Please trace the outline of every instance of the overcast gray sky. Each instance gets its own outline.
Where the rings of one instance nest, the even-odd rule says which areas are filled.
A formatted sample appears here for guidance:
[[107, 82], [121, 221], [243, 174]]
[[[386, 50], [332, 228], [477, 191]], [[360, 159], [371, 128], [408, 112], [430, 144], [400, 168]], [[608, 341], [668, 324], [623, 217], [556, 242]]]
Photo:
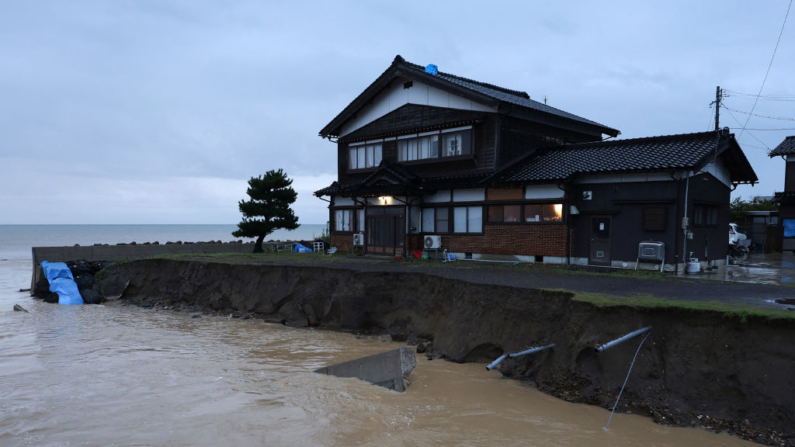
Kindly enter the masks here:
[[[444, 71], [530, 93], [530, 97], [621, 130], [623, 138], [705, 131], [712, 127], [715, 86], [756, 95], [768, 67], [789, 0], [731, 1], [653, 1], [382, 2], [106, 1], [3, 1], [0, 12], [0, 224], [175, 223], [236, 223], [240, 217], [236, 202], [245, 197], [246, 180], [270, 169], [285, 168], [299, 194], [295, 209], [302, 223], [325, 223], [327, 205], [310, 194], [335, 180], [335, 145], [317, 137], [318, 131], [390, 65], [396, 53], [417, 64], [435, 63]], [[735, 193], [747, 198], [783, 189], [784, 162], [765, 155], [794, 130], [745, 132], [739, 141], [762, 182], [754, 188], [740, 186]], [[795, 18], [790, 17], [762, 94], [795, 96]], [[795, 118], [795, 102], [760, 100], [754, 113]], [[747, 128], [795, 128], [795, 122], [752, 117]], [[725, 99], [728, 108], [749, 112], [754, 99], [736, 95]], [[742, 127], [725, 111], [721, 112], [721, 126]], [[732, 112], [743, 124], [748, 115]]]

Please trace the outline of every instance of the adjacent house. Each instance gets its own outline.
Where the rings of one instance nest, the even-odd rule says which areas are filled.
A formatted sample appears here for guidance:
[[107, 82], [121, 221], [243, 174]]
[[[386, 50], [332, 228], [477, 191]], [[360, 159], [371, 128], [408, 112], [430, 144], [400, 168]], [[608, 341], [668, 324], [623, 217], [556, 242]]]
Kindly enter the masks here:
[[669, 269], [690, 255], [720, 265], [726, 258], [730, 191], [739, 183], [755, 183], [758, 179], [732, 134], [723, 131], [617, 140], [619, 130], [530, 99], [529, 94], [438, 71], [437, 67], [412, 64], [397, 56], [391, 65], [319, 133], [337, 145], [338, 180], [314, 194], [329, 201], [332, 244], [343, 250], [357, 250], [376, 255], [409, 255], [415, 250], [446, 250], [460, 258], [629, 267], [635, 267], [640, 241], [658, 241]]
[[779, 248], [783, 251], [795, 251], [795, 163], [795, 136], [789, 136], [780, 144], [769, 153], [770, 158], [780, 156], [786, 161], [784, 191], [775, 193], [775, 197], [772, 201], [779, 205], [779, 209], [781, 246]]

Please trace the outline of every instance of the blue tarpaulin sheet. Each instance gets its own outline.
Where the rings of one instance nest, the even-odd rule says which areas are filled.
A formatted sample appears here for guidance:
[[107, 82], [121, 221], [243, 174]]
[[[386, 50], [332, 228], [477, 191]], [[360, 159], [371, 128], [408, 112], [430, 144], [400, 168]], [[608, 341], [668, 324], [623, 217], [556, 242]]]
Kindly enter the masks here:
[[59, 262], [52, 262], [43, 261], [41, 265], [45, 275], [50, 285], [49, 290], [54, 293], [58, 294], [59, 300], [59, 304], [64, 305], [80, 305], [84, 304], [77, 285], [74, 280], [71, 271], [65, 263]]
[[85, 304], [74, 280], [67, 278], [57, 278], [50, 282], [50, 286], [49, 290], [54, 293], [57, 293], [59, 297], [59, 304], [64, 305], [80, 305]]
[[300, 244], [295, 244], [294, 252], [300, 252], [298, 253], [307, 252], [313, 252], [313, 250]]
[[65, 263], [61, 262], [53, 262], [43, 261], [41, 264], [45, 276], [50, 283], [57, 278], [67, 278], [74, 279], [71, 271]]
[[783, 236], [788, 238], [795, 237], [795, 219], [783, 219], [782, 222], [783, 223], [784, 231]]

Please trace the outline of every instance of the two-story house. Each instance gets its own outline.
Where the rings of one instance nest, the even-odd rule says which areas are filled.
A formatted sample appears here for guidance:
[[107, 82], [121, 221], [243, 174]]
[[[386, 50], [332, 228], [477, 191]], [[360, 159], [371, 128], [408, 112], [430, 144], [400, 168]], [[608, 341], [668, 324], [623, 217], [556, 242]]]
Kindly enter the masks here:
[[627, 267], [634, 266], [639, 242], [651, 239], [665, 243], [667, 264], [682, 259], [683, 251], [708, 252], [708, 259], [725, 260], [730, 188], [738, 183], [752, 183], [758, 180], [732, 135], [722, 131], [635, 139], [604, 141], [604, 137], [617, 137], [620, 131], [530, 99], [529, 94], [437, 71], [437, 67], [412, 64], [397, 56], [391, 65], [319, 133], [337, 144], [338, 181], [314, 194], [329, 201], [332, 244], [343, 250], [353, 250], [356, 242], [366, 254], [407, 255], [414, 250], [439, 246], [465, 259], [513, 259], [532, 262], [571, 263]]

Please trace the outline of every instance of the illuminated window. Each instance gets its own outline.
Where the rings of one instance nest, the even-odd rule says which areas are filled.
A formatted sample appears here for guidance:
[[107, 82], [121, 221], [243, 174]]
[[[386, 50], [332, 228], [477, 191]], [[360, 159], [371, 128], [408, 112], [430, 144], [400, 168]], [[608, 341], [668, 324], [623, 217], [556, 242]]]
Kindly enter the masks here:
[[563, 204], [529, 204], [525, 206], [524, 218], [525, 222], [557, 222], [562, 221], [562, 216]]

